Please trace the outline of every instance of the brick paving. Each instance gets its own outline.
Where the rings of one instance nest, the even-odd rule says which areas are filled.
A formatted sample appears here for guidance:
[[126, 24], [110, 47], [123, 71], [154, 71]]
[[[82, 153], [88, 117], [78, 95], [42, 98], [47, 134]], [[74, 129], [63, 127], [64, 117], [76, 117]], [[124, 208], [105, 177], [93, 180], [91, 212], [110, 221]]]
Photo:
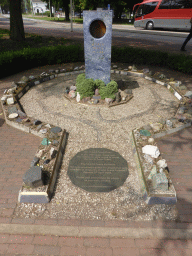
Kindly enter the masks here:
[[63, 255], [70, 256], [68, 255], [95, 256], [105, 255], [108, 256], [124, 256], [122, 255], [137, 256], [149, 255], [158, 256], [168, 256], [172, 254], [182, 256], [192, 255], [192, 240], [174, 240], [166, 239], [168, 240], [148, 239], [138, 239], [116, 238], [107, 238], [81, 237], [82, 238], [75, 237], [51, 236], [27, 235], [18, 235], [0, 234], [0, 251], [1, 255], [17, 255], [15, 254], [24, 255]]
[[[192, 160], [192, 129], [191, 127], [163, 138], [158, 141], [158, 146], [163, 157], [167, 160], [171, 177], [177, 192], [178, 201], [177, 206], [180, 218], [180, 222], [165, 222], [157, 221], [147, 222], [103, 221], [70, 220], [52, 219], [47, 220], [33, 219], [12, 219], [15, 207], [17, 203], [18, 193], [22, 183], [22, 179], [23, 175], [28, 168], [40, 143], [41, 139], [35, 136], [18, 130], [7, 125], [4, 120], [1, 107], [0, 108], [0, 224], [25, 224], [46, 225], [53, 226], [57, 225], [59, 226], [110, 227], [114, 229], [118, 227], [147, 228], [160, 228], [167, 232], [171, 228], [180, 229], [187, 230], [192, 228], [192, 202], [191, 204], [192, 182], [191, 172]], [[192, 255], [192, 240], [150, 239], [125, 238], [75, 237], [68, 237], [43, 235], [22, 235], [6, 234], [2, 233], [0, 236], [0, 255], [83, 255], [87, 256], [94, 255], [109, 255], [114, 256], [121, 255], [154, 255], [160, 256], [173, 254], [174, 256], [181, 255], [183, 256]], [[4, 89], [9, 88], [11, 79], [7, 79], [5, 83], [0, 83], [0, 97]]]

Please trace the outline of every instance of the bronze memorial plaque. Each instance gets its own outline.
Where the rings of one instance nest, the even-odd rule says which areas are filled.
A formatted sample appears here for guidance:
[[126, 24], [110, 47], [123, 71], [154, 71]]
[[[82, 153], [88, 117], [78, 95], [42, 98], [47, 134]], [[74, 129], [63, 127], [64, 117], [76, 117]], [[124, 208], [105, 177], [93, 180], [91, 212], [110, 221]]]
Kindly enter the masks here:
[[104, 148], [92, 148], [85, 150], [78, 153], [70, 160], [68, 171], [67, 173], [73, 184], [89, 192], [108, 192], [113, 190], [123, 185], [125, 181], [128, 176], [128, 165], [126, 160], [118, 153], [114, 151]]

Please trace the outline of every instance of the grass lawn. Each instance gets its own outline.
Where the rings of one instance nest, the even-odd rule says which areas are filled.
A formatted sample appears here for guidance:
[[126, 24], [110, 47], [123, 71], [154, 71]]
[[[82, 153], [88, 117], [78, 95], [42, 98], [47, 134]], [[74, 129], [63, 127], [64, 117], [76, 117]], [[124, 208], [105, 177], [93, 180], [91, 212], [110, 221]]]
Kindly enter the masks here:
[[50, 36], [42, 36], [38, 35], [30, 34], [25, 33], [25, 41], [23, 42], [16, 42], [9, 39], [9, 30], [0, 28], [0, 52], [2, 53], [8, 51], [14, 51], [21, 50], [25, 48], [40, 48], [44, 46], [48, 47], [49, 46], [67, 45], [75, 43], [73, 41], [68, 39], [62, 38], [57, 38]]

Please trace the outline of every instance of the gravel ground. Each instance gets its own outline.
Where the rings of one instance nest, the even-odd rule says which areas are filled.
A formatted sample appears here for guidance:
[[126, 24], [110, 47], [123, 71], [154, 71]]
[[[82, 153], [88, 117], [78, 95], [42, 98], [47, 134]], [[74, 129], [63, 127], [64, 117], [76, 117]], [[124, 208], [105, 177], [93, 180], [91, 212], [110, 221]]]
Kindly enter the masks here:
[[[176, 220], [178, 216], [176, 206], [159, 205], [148, 206], [141, 197], [136, 165], [132, 153], [130, 141], [130, 131], [149, 123], [155, 123], [161, 118], [165, 119], [173, 116], [177, 110], [178, 100], [164, 87], [144, 79], [135, 77], [112, 74], [111, 78], [116, 81], [123, 80], [133, 89], [133, 97], [128, 103], [110, 108], [102, 106], [87, 106], [70, 102], [64, 97], [65, 86], [74, 85], [77, 75], [65, 76], [40, 84], [33, 88], [21, 98], [21, 103], [29, 117], [34, 117], [48, 123], [59, 126], [66, 130], [69, 134], [68, 142], [54, 196], [50, 203], [45, 205], [31, 204], [18, 204], [14, 212], [14, 217], [34, 218], [38, 217], [43, 218], [82, 219], [93, 220], [109, 220], [113, 219], [126, 220], [153, 220], [157, 219], [168, 220]], [[123, 186], [107, 193], [90, 193], [73, 185], [67, 174], [69, 162], [77, 153], [88, 148], [106, 148], [118, 152], [128, 163], [129, 174]]]

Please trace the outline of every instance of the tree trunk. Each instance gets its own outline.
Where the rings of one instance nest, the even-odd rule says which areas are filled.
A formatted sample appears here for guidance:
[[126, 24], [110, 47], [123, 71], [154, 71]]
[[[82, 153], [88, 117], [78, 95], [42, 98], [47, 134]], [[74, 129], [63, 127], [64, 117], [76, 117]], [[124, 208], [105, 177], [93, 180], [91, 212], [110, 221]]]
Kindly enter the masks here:
[[17, 41], [21, 41], [25, 40], [25, 35], [23, 23], [21, 8], [21, 0], [9, 0], [10, 2], [10, 39], [13, 40]]
[[68, 7], [69, 3], [69, 0], [66, 1], [66, 0], [62, 3], [64, 4], [63, 8], [64, 6], [65, 16], [66, 21], [69, 21], [69, 5]]

